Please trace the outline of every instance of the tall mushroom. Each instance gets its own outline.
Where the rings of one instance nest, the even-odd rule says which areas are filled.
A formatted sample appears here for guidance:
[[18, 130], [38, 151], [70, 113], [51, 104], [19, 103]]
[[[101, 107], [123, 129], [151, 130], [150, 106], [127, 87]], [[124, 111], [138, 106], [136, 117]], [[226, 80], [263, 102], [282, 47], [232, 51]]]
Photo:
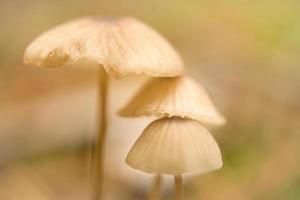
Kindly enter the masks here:
[[203, 124], [222, 125], [225, 123], [225, 119], [216, 109], [206, 92], [195, 80], [188, 76], [184, 76], [172, 78], [159, 78], [149, 81], [120, 112], [120, 115], [128, 117], [147, 116], [156, 116], [161, 118], [151, 123], [144, 131], [133, 146], [128, 154], [126, 161], [131, 167], [148, 173], [161, 174], [173, 174], [175, 178], [176, 198], [182, 200], [182, 173], [191, 172], [205, 173], [222, 167], [222, 157], [218, 145]]
[[99, 121], [100, 119], [95, 147], [96, 154], [95, 159], [96, 164], [95, 199], [100, 199], [103, 185], [103, 166], [104, 146], [106, 135], [107, 119], [106, 114], [108, 82], [108, 78], [106, 72], [116, 78], [120, 78], [128, 74], [144, 74], [156, 77], [173, 77], [181, 74], [183, 70], [182, 62], [180, 57], [170, 44], [157, 32], [143, 23], [135, 19], [128, 17], [123, 18], [103, 17], [83, 17], [64, 24], [46, 32], [33, 41], [26, 49], [24, 57], [24, 62], [28, 64], [34, 64], [43, 67], [52, 68], [74, 63], [81, 58], [86, 58], [96, 62], [100, 65], [99, 70]]

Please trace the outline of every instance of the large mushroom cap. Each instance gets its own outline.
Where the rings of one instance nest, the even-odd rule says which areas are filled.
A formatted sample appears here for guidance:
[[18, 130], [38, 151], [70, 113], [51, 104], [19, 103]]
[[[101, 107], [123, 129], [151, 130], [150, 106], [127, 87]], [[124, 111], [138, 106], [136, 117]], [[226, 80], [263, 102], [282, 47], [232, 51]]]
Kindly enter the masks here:
[[217, 110], [210, 99], [206, 91], [195, 80], [188, 76], [180, 76], [182, 77], [168, 78], [157, 78], [150, 81], [146, 84], [126, 106], [121, 110], [119, 114], [126, 117], [150, 116], [152, 115], [160, 117], [170, 116], [168, 117], [177, 116], [191, 118], [207, 124], [218, 125], [222, 125], [225, 123], [225, 119]]
[[89, 17], [85, 17], [63, 24], [41, 35], [28, 46], [25, 52], [24, 59], [25, 63], [34, 64], [43, 67], [57, 67], [72, 63], [81, 58], [86, 58], [103, 65], [106, 71], [114, 76], [119, 77], [131, 73], [140, 74], [144, 73], [153, 76], [173, 77], [181, 74], [183, 69], [183, 65], [180, 57], [170, 44], [157, 32], [143, 23], [132, 18], [111, 18]]
[[149, 125], [138, 139], [130, 151], [125, 161], [132, 167], [147, 173], [166, 174], [181, 174], [191, 172], [205, 173], [222, 167], [223, 162], [219, 148], [216, 142], [205, 127], [198, 122], [190, 119], [184, 119], [176, 117], [171, 118], [165, 118], [157, 120]]

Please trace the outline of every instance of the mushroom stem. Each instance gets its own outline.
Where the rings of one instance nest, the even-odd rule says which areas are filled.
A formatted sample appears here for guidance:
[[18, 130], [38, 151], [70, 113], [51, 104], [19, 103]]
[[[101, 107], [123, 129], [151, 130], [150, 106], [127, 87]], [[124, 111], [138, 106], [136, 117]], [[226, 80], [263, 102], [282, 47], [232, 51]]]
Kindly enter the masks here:
[[182, 175], [176, 175], [174, 176], [175, 184], [175, 199], [178, 200], [183, 200], [183, 195], [182, 180]]
[[105, 143], [106, 139], [107, 123], [107, 101], [108, 83], [108, 79], [107, 74], [103, 67], [104, 66], [100, 66], [98, 85], [99, 90], [98, 95], [99, 100], [98, 117], [99, 122], [98, 133], [96, 137], [95, 146], [94, 160], [95, 164], [95, 173], [94, 175], [95, 181], [94, 190], [95, 188], [94, 194], [94, 198], [95, 200], [99, 200], [103, 199], [103, 195], [104, 173]]
[[151, 184], [150, 190], [148, 196], [148, 200], [158, 200], [160, 199], [160, 195], [161, 187], [162, 179], [161, 175], [157, 175], [153, 178], [153, 182]]

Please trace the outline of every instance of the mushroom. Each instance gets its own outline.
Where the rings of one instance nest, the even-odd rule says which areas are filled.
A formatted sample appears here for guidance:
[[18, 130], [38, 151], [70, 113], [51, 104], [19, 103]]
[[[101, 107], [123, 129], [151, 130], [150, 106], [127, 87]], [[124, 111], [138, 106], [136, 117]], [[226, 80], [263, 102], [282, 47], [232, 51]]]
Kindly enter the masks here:
[[173, 78], [159, 78], [149, 81], [120, 111], [119, 114], [127, 117], [150, 116], [162, 117], [149, 125], [138, 139], [129, 152], [126, 161], [130, 166], [144, 172], [157, 174], [157, 180], [160, 174], [173, 174], [175, 178], [176, 194], [177, 199], [182, 199], [182, 174], [189, 172], [205, 173], [213, 170], [218, 169], [222, 166], [222, 157], [218, 145], [203, 124], [221, 125], [225, 124], [225, 118], [217, 111], [205, 90], [193, 79], [190, 76], [185, 75]]
[[222, 160], [219, 148], [216, 142], [205, 127], [199, 122], [191, 119], [178, 117], [165, 117], [157, 120], [148, 125], [133, 146], [127, 156], [126, 161], [131, 167], [149, 173], [159, 174], [180, 175], [184, 173], [205, 173], [213, 170], [218, 169], [222, 166]]
[[223, 125], [226, 121], [224, 117], [218, 112], [204, 88], [200, 85], [191, 77], [187, 75], [183, 75], [175, 78], [156, 78], [145, 84], [131, 100], [130, 102], [121, 109], [119, 113], [121, 116], [128, 117], [150, 116], [163, 117], [167, 116], [170, 117], [175, 116], [188, 117], [199, 121], [205, 124], [215, 125]]
[[33, 64], [42, 67], [52, 68], [74, 63], [81, 58], [86, 58], [96, 62], [100, 65], [99, 70], [99, 121], [99, 132], [97, 136], [95, 147], [96, 156], [95, 157], [96, 169], [95, 180], [95, 199], [100, 199], [103, 185], [103, 166], [104, 146], [106, 135], [106, 113], [108, 82], [108, 78], [106, 72], [116, 78], [120, 78], [130, 74], [144, 74], [156, 77], [173, 77], [181, 74], [183, 70], [183, 65], [180, 57], [170, 44], [157, 32], [143, 23], [135, 19], [128, 17], [121, 18], [107, 17], [83, 17], [58, 26], [46, 32], [33, 41], [26, 49], [24, 57], [24, 62], [28, 64]]
[[204, 173], [221, 168], [223, 163], [221, 154], [217, 143], [204, 126], [199, 122], [191, 119], [178, 117], [164, 117], [149, 124], [132, 147], [126, 159], [127, 164], [133, 168], [147, 173], [158, 174], [166, 174], [175, 176], [176, 190], [176, 198], [181, 200], [182, 196], [181, 186], [182, 182], [182, 174], [187, 173]]

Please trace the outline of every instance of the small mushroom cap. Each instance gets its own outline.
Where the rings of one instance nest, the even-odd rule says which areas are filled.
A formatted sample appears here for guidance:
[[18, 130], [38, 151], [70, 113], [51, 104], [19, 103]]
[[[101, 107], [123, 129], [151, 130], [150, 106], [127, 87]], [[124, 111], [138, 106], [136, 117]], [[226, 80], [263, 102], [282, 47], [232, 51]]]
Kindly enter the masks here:
[[221, 154], [218, 145], [206, 128], [197, 121], [190, 119], [186, 119], [175, 117], [171, 118], [162, 118], [151, 123], [144, 131], [133, 146], [128, 154], [126, 161], [131, 167], [148, 173], [165, 174], [180, 174], [192, 172], [204, 173], [221, 168], [223, 164]]
[[73, 63], [81, 58], [86, 58], [103, 65], [106, 71], [116, 77], [120, 77], [131, 73], [138, 74], [145, 74], [157, 77], [173, 77], [181, 74], [183, 70], [183, 66], [181, 58], [170, 44], [157, 32], [143, 23], [130, 17], [120, 18], [85, 17], [63, 24], [41, 35], [28, 46], [25, 52], [24, 59], [24, 63], [33, 64], [43, 67], [57, 67]]
[[168, 78], [157, 78], [148, 82], [124, 108], [120, 110], [119, 115], [126, 117], [153, 116], [163, 117], [167, 116], [170, 117], [175, 116], [186, 117], [197, 120], [203, 123], [214, 125], [221, 125], [225, 124], [225, 119], [217, 110], [213, 104], [206, 91], [195, 80], [188, 76], [180, 76], [182, 77]]

